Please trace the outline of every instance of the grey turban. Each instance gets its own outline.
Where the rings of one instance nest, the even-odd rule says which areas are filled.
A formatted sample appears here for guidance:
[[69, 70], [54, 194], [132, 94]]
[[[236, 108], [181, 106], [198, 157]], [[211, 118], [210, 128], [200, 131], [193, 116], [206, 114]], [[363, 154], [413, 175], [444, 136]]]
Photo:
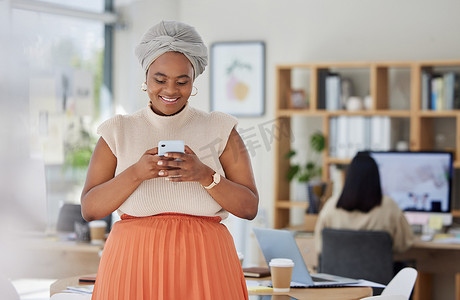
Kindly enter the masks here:
[[143, 36], [140, 43], [135, 47], [135, 53], [146, 74], [151, 63], [161, 55], [169, 51], [179, 52], [185, 55], [191, 63], [194, 69], [194, 79], [203, 72], [208, 62], [207, 49], [200, 36], [194, 28], [186, 24], [175, 21], [163, 21], [158, 24], [150, 28]]

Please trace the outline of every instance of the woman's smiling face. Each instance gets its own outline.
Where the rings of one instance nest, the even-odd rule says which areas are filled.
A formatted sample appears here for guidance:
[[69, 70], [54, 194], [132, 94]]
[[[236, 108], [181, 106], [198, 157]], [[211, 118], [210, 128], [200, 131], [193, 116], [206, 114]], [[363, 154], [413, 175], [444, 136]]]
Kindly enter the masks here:
[[194, 71], [191, 63], [182, 53], [176, 52], [166, 52], [157, 58], [150, 66], [147, 73], [147, 90], [152, 106], [153, 111], [159, 115], [172, 115], [182, 110], [191, 94], [193, 85], [193, 77]]

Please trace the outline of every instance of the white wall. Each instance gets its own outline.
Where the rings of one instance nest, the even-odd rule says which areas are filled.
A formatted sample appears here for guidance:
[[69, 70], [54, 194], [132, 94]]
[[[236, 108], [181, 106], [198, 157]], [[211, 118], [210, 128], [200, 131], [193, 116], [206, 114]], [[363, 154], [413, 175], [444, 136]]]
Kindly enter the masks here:
[[[117, 50], [115, 60], [115, 101], [121, 103], [129, 103], [129, 112], [135, 107], [145, 105], [146, 101], [138, 99], [143, 96], [138, 92], [141, 81], [140, 68], [134, 58], [132, 49], [146, 28], [160, 20], [173, 18], [193, 25], [200, 33], [208, 46], [217, 41], [263, 40], [266, 44], [266, 113], [264, 117], [240, 119], [239, 127], [246, 128], [274, 119], [275, 87], [275, 64], [322, 61], [421, 60], [460, 59], [460, 19], [457, 14], [460, 10], [460, 0], [371, 0], [291, 0], [287, 1], [271, 0], [235, 0], [231, 1], [215, 0], [178, 0], [176, 1], [135, 1], [130, 18], [131, 27], [126, 31], [119, 31], [117, 35], [117, 49], [122, 46], [123, 50]], [[273, 223], [273, 189], [274, 167], [271, 162], [274, 158], [273, 149], [260, 149], [253, 158], [253, 166], [260, 195], [260, 206], [267, 214], [269, 225]], [[209, 109], [209, 68], [197, 80], [196, 85], [199, 90], [198, 96], [193, 99], [193, 105], [204, 110]]]
[[148, 105], [149, 100], [145, 93], [140, 90], [142, 82], [145, 82], [145, 77], [138, 61], [134, 54], [134, 49], [141, 39], [142, 36], [150, 27], [164, 19], [171, 20], [179, 20], [178, 10], [180, 1], [175, 0], [135, 1], [130, 2], [125, 0], [115, 1], [117, 5], [120, 1], [122, 5], [116, 7], [116, 11], [121, 17], [124, 23], [123, 27], [115, 29], [114, 46], [113, 94], [117, 109], [121, 106], [128, 113], [133, 112], [144, 106]]

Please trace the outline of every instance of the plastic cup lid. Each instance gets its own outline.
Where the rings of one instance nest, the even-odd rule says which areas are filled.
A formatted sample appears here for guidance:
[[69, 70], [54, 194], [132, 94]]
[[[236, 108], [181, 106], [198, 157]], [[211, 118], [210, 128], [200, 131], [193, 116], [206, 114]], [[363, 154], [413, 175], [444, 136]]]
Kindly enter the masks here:
[[294, 262], [290, 259], [286, 258], [274, 258], [270, 260], [269, 266], [278, 267], [292, 267], [294, 266]]
[[89, 227], [106, 227], [107, 225], [106, 221], [102, 220], [95, 220], [97, 221], [93, 221], [89, 222]]

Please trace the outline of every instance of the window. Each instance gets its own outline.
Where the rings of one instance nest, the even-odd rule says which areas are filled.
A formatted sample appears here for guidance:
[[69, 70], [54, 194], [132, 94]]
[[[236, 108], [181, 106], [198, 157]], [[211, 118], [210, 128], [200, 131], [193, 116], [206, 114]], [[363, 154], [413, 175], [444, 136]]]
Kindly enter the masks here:
[[[30, 157], [42, 159], [45, 165], [47, 200], [48, 229], [55, 228], [59, 210], [63, 203], [79, 203], [81, 190], [85, 178], [87, 165], [96, 141], [95, 127], [100, 123], [100, 117], [111, 113], [110, 73], [110, 59], [104, 59], [111, 51], [111, 25], [107, 25], [104, 18], [98, 19], [98, 13], [103, 13], [108, 1], [100, 0], [71, 1], [67, 0], [26, 1], [27, 7], [16, 5], [14, 0], [11, 3], [10, 19], [12, 36], [18, 41], [20, 53], [16, 53], [24, 60], [26, 73], [22, 81], [28, 87], [28, 105], [21, 111], [29, 123], [29, 140], [28, 145]], [[88, 12], [90, 17], [83, 17], [81, 12]], [[59, 9], [46, 11], [51, 6]], [[50, 5], [43, 5], [44, 1]]]

